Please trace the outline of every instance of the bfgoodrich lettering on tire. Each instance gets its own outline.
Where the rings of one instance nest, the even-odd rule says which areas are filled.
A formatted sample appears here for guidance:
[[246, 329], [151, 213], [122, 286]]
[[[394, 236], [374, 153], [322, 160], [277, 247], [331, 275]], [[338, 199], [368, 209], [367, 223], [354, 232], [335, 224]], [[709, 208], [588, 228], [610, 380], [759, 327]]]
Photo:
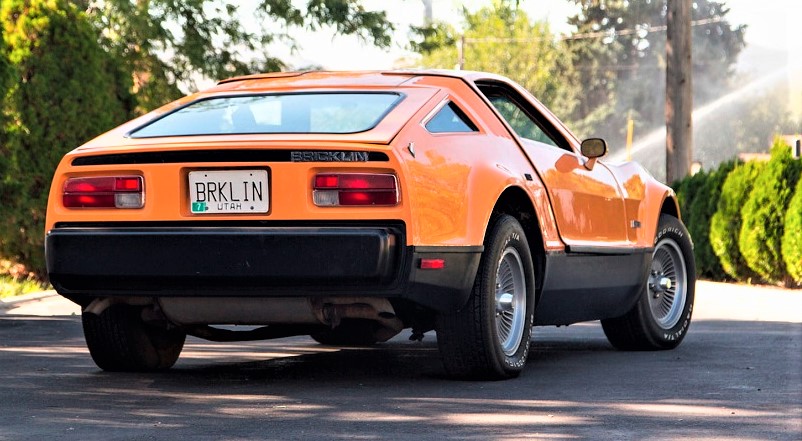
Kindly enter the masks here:
[[503, 215], [494, 219], [489, 229], [472, 293], [467, 304], [456, 313], [439, 314], [436, 327], [438, 344], [446, 372], [454, 378], [503, 379], [517, 376], [523, 368], [529, 351], [533, 316], [535, 283], [532, 258], [524, 232], [518, 221], [509, 215]]
[[655, 247], [646, 285], [637, 303], [627, 314], [618, 318], [602, 320], [602, 327], [610, 343], [618, 349], [627, 350], [650, 350], [671, 349], [679, 345], [686, 335], [692, 316], [695, 288], [695, 265], [690, 238], [684, 226], [677, 218], [667, 215], [661, 215], [655, 241]]

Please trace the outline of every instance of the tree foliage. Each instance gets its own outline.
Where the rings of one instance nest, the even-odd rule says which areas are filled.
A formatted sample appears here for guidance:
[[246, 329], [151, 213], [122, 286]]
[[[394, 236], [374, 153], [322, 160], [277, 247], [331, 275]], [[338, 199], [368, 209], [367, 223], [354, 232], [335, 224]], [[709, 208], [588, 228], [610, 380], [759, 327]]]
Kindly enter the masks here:
[[423, 54], [422, 63], [424, 67], [453, 69], [459, 62], [458, 45], [463, 45], [464, 69], [497, 73], [507, 76], [523, 86], [559, 116], [566, 118], [571, 115], [576, 104], [578, 87], [575, 81], [570, 61], [565, 55], [565, 48], [558, 42], [546, 23], [531, 21], [527, 14], [512, 2], [498, 1], [492, 6], [483, 8], [473, 13], [463, 9], [464, 29], [461, 34], [455, 28], [441, 23], [425, 28], [416, 28], [417, 39], [411, 47]]
[[737, 164], [724, 181], [716, 211], [711, 220], [710, 231], [710, 243], [713, 251], [718, 258], [724, 272], [736, 280], [750, 280], [758, 278], [755, 272], [751, 270], [741, 254], [738, 243], [742, 224], [741, 212], [752, 190], [755, 181], [765, 166], [763, 162], [751, 161], [746, 163]]
[[742, 211], [742, 224], [739, 239], [740, 251], [750, 268], [767, 281], [772, 283], [787, 282], [787, 272], [781, 253], [781, 242], [784, 231], [785, 214], [800, 174], [800, 161], [792, 158], [790, 148], [779, 138], [772, 147], [770, 160], [755, 181], [754, 187]]
[[[631, 109], [639, 127], [650, 129], [664, 124], [664, 97], [655, 91], [664, 90], [665, 83], [666, 0], [571, 0], [580, 6], [580, 12], [568, 20], [577, 31], [567, 42], [573, 56], [573, 62], [586, 92], [574, 115], [573, 120], [586, 120], [582, 131], [591, 131], [597, 135], [607, 137], [616, 145], [624, 140], [626, 116]], [[691, 18], [698, 24], [692, 28], [693, 54], [694, 101], [702, 104], [722, 95], [727, 88], [738, 54], [743, 47], [745, 26], [732, 27], [726, 19], [729, 10], [723, 2], [708, 0], [695, 0]]]
[[[87, 11], [105, 47], [125, 64], [126, 70], [133, 73], [137, 93], [140, 97], [142, 112], [180, 96], [177, 84], [188, 84], [194, 87], [195, 80], [203, 77], [217, 79], [238, 75], [281, 70], [286, 67], [284, 62], [267, 51], [270, 43], [280, 42], [293, 48], [297, 45], [292, 33], [300, 29], [317, 30], [323, 27], [333, 27], [339, 34], [356, 35], [380, 47], [389, 47], [392, 25], [387, 21], [385, 13], [365, 10], [360, 0], [308, 0], [300, 7], [298, 1], [286, 0], [259, 0], [251, 11], [246, 4], [217, 0], [105, 0], [87, 3]], [[254, 17], [244, 21], [242, 17]]]
[[[364, 10], [360, 0], [307, 0], [304, 5], [292, 0], [260, 0], [251, 12], [241, 10], [244, 6], [219, 0], [1, 0], [0, 5], [0, 155], [0, 256], [26, 265], [44, 277], [43, 232], [46, 204], [52, 174], [58, 162], [66, 152], [124, 121], [182, 95], [177, 84], [188, 84], [192, 89], [195, 80], [204, 77], [216, 78], [284, 68], [284, 63], [264, 50], [270, 42], [279, 41], [294, 47], [293, 32], [299, 29], [317, 29], [331, 27], [341, 34], [355, 34], [382, 47], [389, 46], [391, 26], [383, 13]], [[255, 19], [240, 21], [244, 13]]]
[[782, 239], [782, 255], [789, 274], [797, 285], [802, 285], [802, 179], [800, 179], [795, 189], [795, 193], [788, 206], [788, 210], [785, 217], [784, 232]]
[[3, 155], [6, 169], [0, 180], [0, 254], [23, 264], [39, 274], [44, 275], [43, 239], [46, 203], [53, 171], [64, 154], [89, 139], [129, 118], [134, 104], [127, 75], [120, 71], [115, 60], [98, 45], [96, 34], [82, 11], [66, 0], [3, 0], [0, 15], [5, 46], [1, 59], [9, 61], [13, 83], [4, 98], [2, 112], [6, 117], [3, 128]]
[[[4, 35], [4, 26], [0, 26], [0, 188], [2, 188], [2, 182], [6, 180], [8, 165], [8, 160], [10, 155], [7, 146], [7, 138], [5, 133], [6, 119], [6, 113], [2, 106], [13, 76], [11, 64], [5, 54], [7, 53]], [[2, 206], [0, 206], [0, 213], [2, 213]], [[2, 5], [0, 5], [0, 10], [2, 9]]]
[[[704, 164], [715, 164], [725, 161], [742, 152], [768, 152], [773, 138], [778, 134], [798, 133], [802, 128], [799, 124], [794, 122], [789, 111], [788, 102], [789, 90], [787, 82], [783, 81], [777, 85], [759, 93], [744, 94], [737, 99], [738, 104], [718, 107], [706, 117], [695, 120], [693, 138], [695, 147], [694, 158]], [[721, 136], [724, 132], [728, 136]]]

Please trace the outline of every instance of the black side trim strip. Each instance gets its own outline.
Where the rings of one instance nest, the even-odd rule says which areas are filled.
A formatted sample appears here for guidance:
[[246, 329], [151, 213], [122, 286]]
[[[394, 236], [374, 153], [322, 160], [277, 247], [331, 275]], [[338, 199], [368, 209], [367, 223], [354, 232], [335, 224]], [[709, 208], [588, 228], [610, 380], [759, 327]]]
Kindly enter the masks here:
[[620, 255], [643, 254], [648, 254], [653, 252], [654, 248], [642, 248], [620, 247], [590, 246], [570, 246], [566, 246], [567, 253], [584, 254], [607, 255]]
[[536, 308], [535, 325], [564, 325], [585, 321], [619, 317], [631, 309], [643, 291], [652, 259], [649, 253], [632, 253], [617, 255], [564, 253], [556, 252], [547, 254], [543, 282], [543, 288]]
[[455, 253], [480, 253], [484, 251], [484, 246], [478, 246], [414, 246], [412, 250], [416, 253], [436, 253], [440, 254]]
[[[210, 163], [251, 162], [259, 163], [270, 162], [293, 162], [292, 153], [297, 150], [284, 149], [278, 150], [243, 149], [219, 149], [217, 150], [160, 151], [135, 153], [94, 155], [78, 157], [72, 160], [72, 166], [110, 165], [169, 163]], [[338, 151], [333, 153], [351, 154], [355, 153], [368, 154], [367, 162], [385, 162], [389, 161], [388, 155], [382, 152]], [[333, 151], [313, 150], [300, 150], [304, 152], [328, 154]], [[324, 162], [339, 162], [333, 160]]]

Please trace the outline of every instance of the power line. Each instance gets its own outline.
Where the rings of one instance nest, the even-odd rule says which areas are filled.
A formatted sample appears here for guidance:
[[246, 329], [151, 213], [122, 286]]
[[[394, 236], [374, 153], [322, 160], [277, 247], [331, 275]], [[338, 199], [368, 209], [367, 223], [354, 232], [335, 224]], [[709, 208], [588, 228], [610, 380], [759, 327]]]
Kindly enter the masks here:
[[[657, 32], [662, 32], [668, 30], [666, 25], [653, 26], [649, 25], [645, 26], [618, 30], [599, 31], [579, 34], [575, 34], [568, 36], [564, 35], [557, 38], [562, 41], [588, 39], [630, 35], [643, 33], [646, 34]], [[484, 37], [480, 38], [464, 37], [464, 43], [479, 43], [483, 42], [500, 43], [521, 43], [545, 41], [551, 39], [545, 38], [514, 38], [492, 37]], [[722, 22], [726, 19], [720, 16], [710, 18], [692, 21], [691, 26], [693, 27]]]
[[[642, 27], [617, 30], [612, 32], [608, 31], [601, 31], [578, 34], [574, 34], [570, 36], [564, 36], [559, 39], [563, 40], [575, 40], [593, 38], [629, 35], [645, 32], [646, 34], [654, 32], [661, 32], [667, 30], [667, 25], [653, 26], [647, 25]], [[692, 21], [691, 26], [698, 26], [721, 22], [726, 20], [720, 16], [710, 18]]]

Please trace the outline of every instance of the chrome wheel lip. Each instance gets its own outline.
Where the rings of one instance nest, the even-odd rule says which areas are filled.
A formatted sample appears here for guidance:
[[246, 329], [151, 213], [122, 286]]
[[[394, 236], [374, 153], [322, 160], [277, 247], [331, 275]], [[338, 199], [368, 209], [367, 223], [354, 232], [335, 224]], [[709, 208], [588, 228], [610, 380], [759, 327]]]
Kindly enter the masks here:
[[520, 255], [514, 247], [507, 247], [502, 253], [497, 266], [495, 292], [495, 322], [498, 342], [505, 355], [512, 356], [516, 353], [521, 343], [525, 327], [526, 309], [526, 296], [527, 290], [523, 263]]
[[687, 299], [687, 289], [688, 277], [684, 258], [678, 243], [672, 239], [666, 238], [659, 241], [653, 252], [651, 268], [648, 281], [647, 291], [650, 312], [656, 323], [661, 329], [668, 330], [677, 325], [681, 319]]

